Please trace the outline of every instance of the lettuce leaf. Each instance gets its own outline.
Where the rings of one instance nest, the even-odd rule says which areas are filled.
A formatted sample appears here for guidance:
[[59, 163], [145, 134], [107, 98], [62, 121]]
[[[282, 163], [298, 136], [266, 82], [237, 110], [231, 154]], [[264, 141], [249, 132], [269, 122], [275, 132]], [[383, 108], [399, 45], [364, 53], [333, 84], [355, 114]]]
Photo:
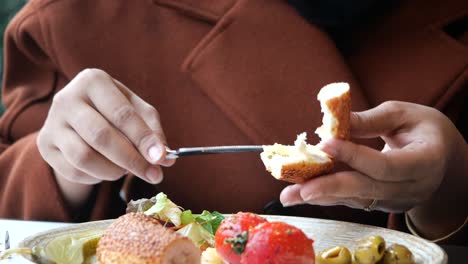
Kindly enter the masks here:
[[188, 224], [182, 228], [177, 231], [176, 232], [192, 240], [192, 241], [197, 247], [201, 247], [206, 243], [213, 248], [215, 244], [215, 238], [213, 234], [209, 232], [201, 225], [197, 222], [193, 222], [189, 224]]
[[127, 204], [126, 213], [130, 213], [133, 212], [138, 213], [142, 213], [144, 212], [153, 206], [156, 202], [156, 198], [155, 196], [150, 199], [143, 198], [141, 199], [135, 200], [137, 201], [132, 200]]
[[181, 208], [174, 203], [169, 199], [168, 200], [167, 195], [162, 192], [156, 195], [156, 203], [151, 207], [144, 212], [144, 214], [152, 216], [157, 218], [163, 221], [169, 221], [177, 227], [181, 225], [181, 216], [182, 212]]
[[202, 214], [193, 214], [190, 209], [182, 212], [181, 217], [181, 221], [182, 225], [191, 224], [189, 223], [195, 222], [199, 223], [204, 229], [213, 235], [215, 235], [216, 232], [219, 226], [224, 219], [224, 216], [220, 213], [216, 211], [210, 212], [206, 210], [203, 211]]

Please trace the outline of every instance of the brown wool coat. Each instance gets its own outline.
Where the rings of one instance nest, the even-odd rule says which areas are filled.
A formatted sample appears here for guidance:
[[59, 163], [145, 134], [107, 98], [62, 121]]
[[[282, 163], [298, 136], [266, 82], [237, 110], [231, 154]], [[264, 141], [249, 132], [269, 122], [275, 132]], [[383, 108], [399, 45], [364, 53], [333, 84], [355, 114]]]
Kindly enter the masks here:
[[[432, 106], [443, 111], [456, 122], [460, 122], [461, 102], [467, 96], [468, 76], [468, 28], [449, 36], [443, 29], [468, 14], [467, 0], [431, 1], [423, 0], [401, 1], [400, 5], [353, 34], [349, 41], [352, 52], [342, 55], [325, 32], [303, 19], [285, 0], [31, 0], [11, 23], [6, 33], [6, 61], [3, 88], [3, 99], [7, 109], [0, 122], [0, 217], [45, 220], [73, 221], [114, 217], [122, 213], [124, 204], [118, 192], [127, 199], [152, 195], [163, 190], [178, 204], [196, 211], [207, 209], [229, 213], [241, 210], [263, 213], [278, 213], [337, 219], [386, 226], [387, 215], [340, 207], [325, 207], [305, 206], [282, 210], [275, 201], [286, 184], [275, 180], [266, 172], [257, 154], [239, 154], [182, 158], [173, 167], [164, 169], [165, 179], [161, 185], [152, 186], [130, 176], [118, 182], [101, 184], [95, 188], [95, 196], [83, 215], [72, 215], [64, 203], [49, 166], [42, 160], [35, 143], [36, 136], [45, 119], [54, 94], [65, 86], [77, 73], [86, 68], [101, 68], [125, 84], [137, 94], [158, 109], [170, 147], [246, 144], [292, 143], [298, 133], [307, 130], [311, 144], [319, 141], [312, 131], [321, 124], [321, 113], [316, 94], [324, 84], [339, 81], [351, 82], [354, 111], [365, 110], [387, 100], [401, 100]], [[390, 227], [398, 223], [396, 217], [389, 222]]]

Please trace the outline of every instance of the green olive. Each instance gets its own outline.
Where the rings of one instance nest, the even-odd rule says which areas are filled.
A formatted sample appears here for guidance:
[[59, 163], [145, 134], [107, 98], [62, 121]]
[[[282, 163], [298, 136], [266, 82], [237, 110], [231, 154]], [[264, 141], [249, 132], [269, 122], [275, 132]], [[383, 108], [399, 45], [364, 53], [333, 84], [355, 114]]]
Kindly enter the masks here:
[[360, 241], [356, 250], [354, 254], [355, 260], [357, 264], [374, 264], [381, 260], [384, 254], [386, 245], [384, 239], [380, 236], [370, 236]]
[[406, 247], [402, 245], [398, 244], [393, 244], [395, 245], [390, 246], [385, 252], [383, 259], [382, 264], [415, 264], [414, 259], [412, 254], [410, 250]]
[[352, 257], [350, 252], [346, 247], [342, 246], [336, 246], [331, 248], [323, 250], [324, 251], [319, 252], [316, 258], [316, 264], [352, 264]]

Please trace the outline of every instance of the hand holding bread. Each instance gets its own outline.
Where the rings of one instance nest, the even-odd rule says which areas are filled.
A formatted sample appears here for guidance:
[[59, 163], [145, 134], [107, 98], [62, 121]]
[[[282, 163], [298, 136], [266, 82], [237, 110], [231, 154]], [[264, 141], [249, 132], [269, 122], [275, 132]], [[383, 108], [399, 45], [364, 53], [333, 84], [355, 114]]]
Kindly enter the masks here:
[[[350, 166], [352, 170], [336, 172], [316, 178], [304, 183], [289, 186], [281, 192], [282, 204], [289, 205], [306, 203], [325, 206], [344, 205], [355, 208], [364, 208], [374, 202], [375, 209], [387, 212], [400, 212], [407, 211], [415, 225], [419, 226], [429, 234], [446, 234], [454, 230], [466, 220], [468, 214], [466, 205], [460, 205], [457, 201], [467, 195], [468, 178], [462, 173], [468, 171], [468, 153], [465, 140], [450, 120], [436, 109], [416, 104], [401, 102], [386, 102], [365, 112], [355, 112], [351, 114], [350, 125], [351, 136], [357, 138], [371, 138], [380, 137], [387, 145], [380, 151], [342, 139], [332, 138], [321, 143], [321, 148], [336, 159]], [[447, 210], [447, 205], [458, 210]]]

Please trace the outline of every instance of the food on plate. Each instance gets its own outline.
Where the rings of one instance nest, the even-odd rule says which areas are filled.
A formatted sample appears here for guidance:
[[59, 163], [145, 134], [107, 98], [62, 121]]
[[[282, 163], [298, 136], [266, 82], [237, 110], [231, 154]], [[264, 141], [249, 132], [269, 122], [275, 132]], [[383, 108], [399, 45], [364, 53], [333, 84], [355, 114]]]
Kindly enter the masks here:
[[381, 260], [385, 252], [386, 246], [385, 240], [380, 236], [369, 236], [369, 237], [362, 239], [358, 244], [357, 248], [354, 253], [355, 260], [357, 264], [374, 264]]
[[342, 246], [336, 246], [331, 248], [323, 250], [317, 254], [316, 259], [316, 264], [351, 264], [352, 262], [352, 256], [350, 252], [346, 247]]
[[215, 236], [215, 245], [218, 253], [226, 262], [234, 264], [235, 263], [240, 263], [241, 259], [241, 255], [244, 251], [247, 241], [249, 232], [259, 224], [268, 222], [265, 218], [252, 213], [239, 212], [239, 213], [232, 215], [224, 220], [219, 227]]
[[96, 249], [96, 246], [100, 238], [104, 232], [103, 230], [91, 230], [89, 231], [76, 233], [64, 236], [60, 236], [50, 241], [43, 250], [43, 254], [48, 257], [47, 258], [56, 263], [66, 263], [73, 264], [90, 263]]
[[162, 192], [154, 197], [130, 202], [127, 209], [128, 213], [114, 221], [106, 230], [99, 229], [69, 233], [56, 237], [42, 246], [11, 249], [0, 254], [0, 260], [14, 254], [19, 254], [37, 263], [47, 264], [54, 263], [81, 263], [85, 264], [98, 263], [197, 263], [208, 264], [279, 263], [356, 264], [365, 263], [397, 263], [401, 264], [414, 263], [412, 254], [404, 245], [394, 244], [386, 249], [386, 243], [381, 236], [370, 236], [351, 246], [356, 248], [353, 256], [346, 247], [337, 246], [321, 251], [315, 257], [313, 241], [301, 229], [283, 222], [270, 222], [264, 217], [253, 213], [241, 212], [225, 217], [217, 212], [204, 211], [200, 214], [195, 214], [175, 204]]
[[224, 264], [224, 262], [222, 258], [220, 257], [215, 248], [208, 248], [204, 251], [203, 252], [201, 258], [201, 264]]
[[415, 262], [411, 251], [403, 245], [397, 244], [393, 244], [387, 248], [385, 240], [380, 236], [370, 236], [359, 240], [353, 256], [345, 246], [337, 246], [323, 250], [316, 255], [316, 264], [414, 264]]
[[241, 263], [246, 264], [250, 263], [255, 264], [265, 263], [276, 264], [290, 263], [301, 264], [313, 264], [315, 260], [315, 255], [313, 247], [313, 240], [308, 238], [303, 231], [294, 226], [281, 222], [266, 222], [258, 225], [249, 232], [246, 246], [241, 258]]
[[[266, 168], [276, 179], [294, 183], [302, 183], [314, 177], [330, 172], [333, 168], [334, 162], [333, 158], [316, 146], [312, 145], [306, 143], [306, 132], [297, 136], [294, 146], [283, 145], [275, 143], [275, 145], [263, 146], [264, 150], [260, 156]], [[332, 83], [322, 88], [317, 97], [321, 104], [322, 111], [324, 114], [322, 121], [323, 125], [317, 128], [316, 132], [322, 140], [326, 140], [330, 138], [349, 139], [350, 131], [350, 112], [351, 105], [350, 88], [347, 83]]]
[[163, 263], [200, 263], [201, 251], [191, 240], [164, 226], [156, 219], [150, 216], [140, 213], [130, 213], [120, 217], [108, 227], [106, 231], [99, 241], [96, 252], [99, 263]]
[[184, 210], [169, 199], [166, 194], [161, 192], [150, 199], [140, 199], [136, 201], [131, 201], [127, 207], [127, 213], [134, 212], [138, 212], [143, 213], [152, 217], [163, 223], [165, 227], [177, 230], [177, 233], [189, 238], [199, 247], [203, 250], [208, 247], [214, 247], [214, 235], [224, 217], [221, 213], [215, 211], [211, 212], [205, 210], [200, 214], [194, 214], [189, 210]]
[[281, 222], [269, 222], [264, 218], [255, 214], [241, 212], [224, 219], [216, 233], [215, 239], [216, 243], [216, 251], [225, 263], [235, 264], [244, 263], [314, 263], [315, 256], [313, 246], [313, 240], [307, 237], [303, 231], [291, 225]]
[[415, 262], [413, 256], [413, 255], [410, 250], [406, 247], [402, 245], [398, 244], [394, 244], [392, 245], [386, 249], [385, 253], [381, 262], [381, 264], [414, 264]]

